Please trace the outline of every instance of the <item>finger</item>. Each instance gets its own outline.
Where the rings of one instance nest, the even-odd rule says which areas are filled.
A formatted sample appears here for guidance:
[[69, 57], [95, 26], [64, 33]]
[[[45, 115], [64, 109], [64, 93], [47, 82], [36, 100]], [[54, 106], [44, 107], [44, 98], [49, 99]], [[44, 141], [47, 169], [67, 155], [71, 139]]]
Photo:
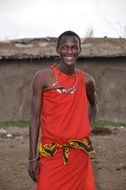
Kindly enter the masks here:
[[31, 177], [34, 182], [38, 182], [37, 181], [35, 174], [32, 174]]
[[38, 178], [40, 167], [38, 166], [35, 173], [35, 179], [37, 183], [38, 179]]
[[28, 170], [29, 176], [30, 176], [32, 180], [36, 182], [35, 172], [33, 171]]

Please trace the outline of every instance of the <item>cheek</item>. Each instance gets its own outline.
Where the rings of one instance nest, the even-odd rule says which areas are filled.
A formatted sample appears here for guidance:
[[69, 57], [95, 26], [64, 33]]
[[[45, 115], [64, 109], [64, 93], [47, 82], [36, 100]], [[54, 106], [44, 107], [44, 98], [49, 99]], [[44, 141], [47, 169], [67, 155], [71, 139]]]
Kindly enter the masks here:
[[73, 52], [73, 56], [78, 56], [79, 54], [79, 52], [77, 51], [75, 52]]
[[[69, 53], [67, 51], [65, 52], [62, 51], [60, 54], [61, 56], [65, 56], [69, 55]], [[70, 53], [70, 55], [74, 56], [78, 56], [79, 54], [80, 53], [76, 51], [75, 53], [74, 51]]]

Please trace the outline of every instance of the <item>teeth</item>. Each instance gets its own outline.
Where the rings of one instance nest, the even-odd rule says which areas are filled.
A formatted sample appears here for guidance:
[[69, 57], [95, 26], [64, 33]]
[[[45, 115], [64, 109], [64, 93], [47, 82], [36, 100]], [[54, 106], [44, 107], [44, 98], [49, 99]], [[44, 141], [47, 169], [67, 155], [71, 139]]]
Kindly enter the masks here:
[[74, 57], [65, 57], [68, 59], [72, 59]]

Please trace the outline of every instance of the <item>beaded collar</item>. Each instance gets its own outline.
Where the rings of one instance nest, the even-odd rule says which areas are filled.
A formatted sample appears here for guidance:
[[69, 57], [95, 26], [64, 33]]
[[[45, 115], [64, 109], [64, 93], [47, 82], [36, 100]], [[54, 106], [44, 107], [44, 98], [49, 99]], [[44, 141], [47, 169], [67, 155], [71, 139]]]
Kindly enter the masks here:
[[72, 87], [68, 88], [64, 88], [66, 87], [60, 85], [59, 79], [60, 71], [59, 71], [56, 76], [56, 81], [54, 85], [53, 83], [53, 86], [57, 86], [59, 88], [56, 89], [58, 93], [59, 91], [60, 95], [62, 93], [69, 94], [73, 94], [76, 90], [78, 82], [78, 76], [76, 72], [75, 77], [75, 82]]

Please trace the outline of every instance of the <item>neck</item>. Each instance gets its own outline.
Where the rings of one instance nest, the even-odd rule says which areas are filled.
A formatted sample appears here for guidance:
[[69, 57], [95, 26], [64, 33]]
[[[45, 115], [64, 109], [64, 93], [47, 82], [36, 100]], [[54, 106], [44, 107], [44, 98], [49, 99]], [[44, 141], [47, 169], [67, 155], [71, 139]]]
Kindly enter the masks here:
[[68, 75], [71, 75], [75, 73], [75, 65], [77, 64], [67, 65], [60, 63], [59, 66], [59, 70], [64, 73]]

